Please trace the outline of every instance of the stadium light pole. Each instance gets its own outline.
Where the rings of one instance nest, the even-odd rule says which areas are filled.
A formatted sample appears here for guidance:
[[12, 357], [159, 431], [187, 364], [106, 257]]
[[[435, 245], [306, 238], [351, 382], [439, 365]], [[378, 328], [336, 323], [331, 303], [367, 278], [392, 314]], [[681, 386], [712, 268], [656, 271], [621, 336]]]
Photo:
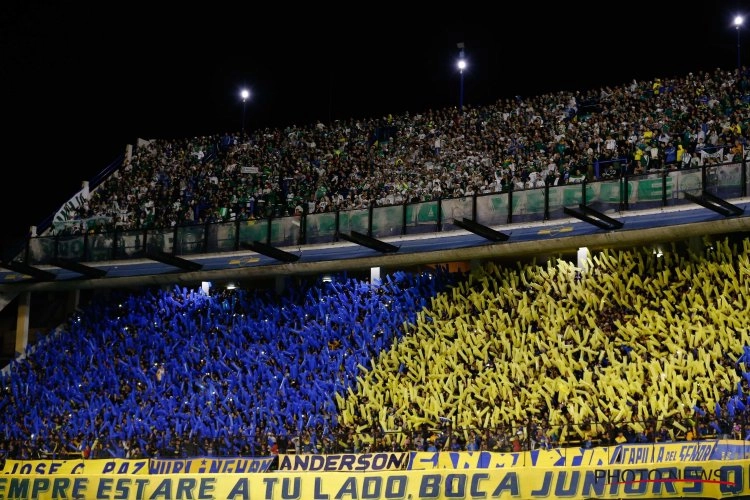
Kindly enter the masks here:
[[460, 82], [459, 105], [459, 113], [462, 113], [463, 104], [464, 96], [464, 71], [467, 67], [467, 63], [465, 59], [464, 46], [464, 42], [459, 42], [457, 46], [459, 50], [459, 58], [457, 62], [457, 66], [459, 70], [460, 76]]
[[745, 19], [740, 15], [736, 15], [734, 19], [734, 24], [736, 28], [737, 36], [737, 63], [738, 79], [741, 74], [741, 58], [740, 53], [741, 55], [740, 46], [740, 29]]
[[242, 89], [240, 94], [243, 103], [242, 114], [241, 135], [244, 139], [245, 129], [245, 122], [246, 106], [246, 102], [250, 95], [249, 91], [246, 89]]

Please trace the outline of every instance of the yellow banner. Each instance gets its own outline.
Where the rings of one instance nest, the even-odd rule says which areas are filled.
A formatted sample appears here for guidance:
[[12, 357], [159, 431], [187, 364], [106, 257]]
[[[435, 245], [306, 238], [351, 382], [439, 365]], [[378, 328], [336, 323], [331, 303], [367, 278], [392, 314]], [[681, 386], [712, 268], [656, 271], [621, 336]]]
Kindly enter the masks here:
[[65, 474], [69, 475], [86, 474], [149, 474], [149, 459], [99, 459], [49, 460], [20, 460], [8, 459], [0, 463], [0, 474], [29, 475], [46, 475]]
[[337, 472], [305, 473], [222, 474], [134, 475], [0, 475], [0, 498], [50, 500], [77, 498], [96, 500], [133, 500], [147, 498], [151, 500], [225, 499], [229, 500], [262, 499], [270, 500], [281, 499], [329, 500], [336, 499], [401, 500], [417, 498], [443, 499], [470, 498], [495, 499], [537, 499], [562, 498], [583, 500], [591, 498], [612, 499], [628, 497], [667, 498], [694, 497], [720, 499], [748, 495], [750, 460], [728, 462], [710, 461], [697, 465], [603, 466], [599, 467], [486, 469], [344, 473]]
[[88, 474], [132, 474], [136, 475], [142, 474], [233, 473], [256, 473], [268, 471], [275, 457], [239, 458], [211, 458], [201, 457], [192, 459], [116, 459], [32, 460], [25, 461], [8, 459], [4, 464], [0, 461], [0, 474], [35, 475], [46, 475], [65, 474], [69, 475]]
[[557, 448], [550, 450], [537, 450], [525, 452], [511, 453], [483, 452], [412, 452], [408, 469], [413, 470], [456, 469], [484, 469], [530, 467], [560, 467], [604, 465], [610, 463], [614, 450], [603, 448], [582, 449], [578, 448]]
[[[654, 446], [634, 445], [624, 445], [615, 448], [612, 454], [612, 463], [653, 463], [676, 462], [698, 462], [711, 459], [715, 451], [719, 445], [717, 441], [689, 441], [687, 442], [658, 444]], [[727, 441], [720, 448], [728, 450], [728, 445], [734, 441]], [[623, 450], [618, 454], [618, 449]]]

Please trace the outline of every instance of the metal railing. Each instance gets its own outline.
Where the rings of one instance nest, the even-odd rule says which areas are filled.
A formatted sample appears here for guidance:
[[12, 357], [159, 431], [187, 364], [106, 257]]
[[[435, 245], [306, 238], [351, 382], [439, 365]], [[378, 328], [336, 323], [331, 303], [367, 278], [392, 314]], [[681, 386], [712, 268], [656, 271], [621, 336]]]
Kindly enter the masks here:
[[[338, 242], [341, 234], [355, 231], [376, 238], [455, 231], [461, 228], [453, 222], [464, 218], [486, 226], [500, 226], [516, 223], [529, 223], [567, 218], [566, 207], [583, 205], [604, 213], [644, 210], [693, 203], [688, 196], [706, 193], [725, 199], [745, 197], [748, 191], [747, 162], [711, 164], [685, 169], [663, 169], [636, 176], [623, 175], [613, 179], [557, 185], [456, 198], [445, 198], [388, 206], [376, 206], [373, 202], [368, 209], [342, 210], [282, 217], [280, 207], [269, 207], [267, 217], [259, 219], [236, 218], [227, 221], [152, 229], [120, 230], [111, 226], [106, 218], [55, 222], [50, 235], [30, 237], [17, 260], [32, 265], [52, 264], [57, 259], [87, 262], [144, 258], [149, 251], [158, 251], [178, 256], [238, 251], [243, 243], [256, 241], [278, 247]], [[71, 232], [69, 228], [85, 226], [77, 233]]]

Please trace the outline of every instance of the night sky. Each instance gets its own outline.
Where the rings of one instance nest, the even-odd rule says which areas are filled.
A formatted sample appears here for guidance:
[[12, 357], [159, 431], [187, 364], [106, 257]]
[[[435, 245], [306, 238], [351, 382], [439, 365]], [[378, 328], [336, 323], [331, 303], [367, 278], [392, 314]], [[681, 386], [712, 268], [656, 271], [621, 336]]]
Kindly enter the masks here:
[[[460, 90], [457, 43], [464, 42], [468, 67], [464, 73], [464, 103], [479, 106], [516, 95], [527, 96], [556, 91], [586, 89], [660, 77], [683, 76], [692, 71], [737, 67], [738, 31], [733, 24], [734, 15], [750, 13], [750, 4], [736, 1], [704, 1], [694, 7], [636, 1], [606, 4], [517, 2], [440, 4], [363, 3], [334, 8], [314, 5], [207, 2], [192, 8], [191, 3], [153, 2], [99, 2], [94, 4], [10, 1], [0, 5], [0, 85], [2, 89], [3, 145], [2, 248], [18, 240], [28, 229], [56, 211], [86, 181], [97, 174], [138, 138], [181, 138], [241, 130], [244, 115], [245, 129], [326, 123], [342, 118], [375, 117], [458, 105]], [[739, 31], [741, 60], [750, 64], [750, 22]], [[244, 107], [238, 92], [245, 86], [252, 94]]]

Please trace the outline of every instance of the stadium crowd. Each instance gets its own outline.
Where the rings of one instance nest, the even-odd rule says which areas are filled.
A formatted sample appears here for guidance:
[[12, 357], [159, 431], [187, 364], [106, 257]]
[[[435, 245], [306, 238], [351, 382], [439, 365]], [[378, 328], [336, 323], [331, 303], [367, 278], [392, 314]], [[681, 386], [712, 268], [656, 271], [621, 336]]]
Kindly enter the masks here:
[[584, 272], [563, 259], [508, 268], [489, 263], [464, 275], [443, 270], [388, 273], [379, 284], [338, 275], [333, 281], [290, 285], [282, 295], [260, 290], [153, 289], [99, 298], [10, 365], [2, 375], [3, 455], [20, 459], [63, 456], [108, 457], [263, 456], [278, 453], [315, 453], [402, 450], [475, 450], [516, 451], [535, 448], [728, 437], [748, 439], [750, 344], [747, 311], [750, 294], [750, 239], [714, 242], [701, 256], [676, 246], [658, 253], [646, 248], [596, 253]]
[[[748, 137], [748, 74], [717, 69], [676, 78], [662, 78], [587, 91], [565, 91], [537, 96], [502, 99], [491, 105], [440, 109], [382, 117], [253, 130], [248, 136], [230, 133], [172, 141], [160, 139], [141, 141], [122, 166], [67, 215], [72, 221], [98, 219], [100, 230], [165, 228], [179, 225], [352, 209], [490, 193], [639, 174], [651, 170], [727, 161], [742, 156]], [[81, 232], [82, 224], [68, 224], [58, 231]]]
[[[0, 376], [0, 406], [5, 416], [0, 432], [0, 456], [23, 459], [56, 456], [112, 457], [255, 456], [280, 453], [420, 449], [517, 451], [534, 448], [726, 437], [747, 439], [750, 350], [747, 312], [750, 293], [750, 240], [722, 241], [700, 256], [675, 247], [657, 254], [646, 249], [601, 251], [584, 271], [563, 259], [508, 268], [488, 263], [466, 275], [435, 270], [388, 273], [380, 284], [337, 275], [332, 282], [290, 283], [283, 295], [256, 290], [153, 289], [99, 298], [9, 365]], [[119, 170], [93, 191], [72, 216], [80, 220], [103, 216], [120, 229], [134, 229], [335, 210], [536, 187], [730, 159], [743, 153], [748, 136], [747, 75], [718, 70], [679, 78], [637, 82], [617, 87], [500, 100], [491, 106], [426, 111], [421, 113], [254, 131], [249, 137], [227, 134], [177, 141], [145, 140]]]

